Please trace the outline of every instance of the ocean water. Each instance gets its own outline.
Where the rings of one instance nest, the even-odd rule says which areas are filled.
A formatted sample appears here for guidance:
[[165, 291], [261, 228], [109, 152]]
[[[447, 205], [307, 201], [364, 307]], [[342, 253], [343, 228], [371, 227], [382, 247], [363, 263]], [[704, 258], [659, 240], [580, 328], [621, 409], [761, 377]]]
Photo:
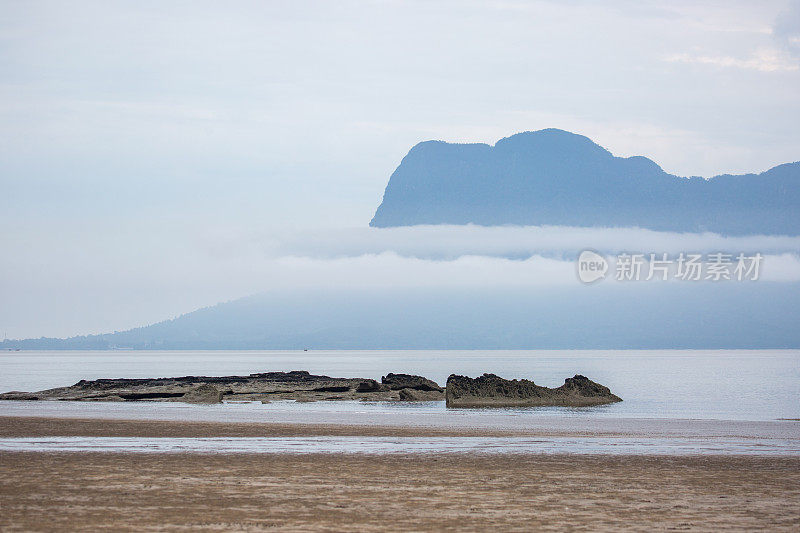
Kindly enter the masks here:
[[488, 371], [507, 378], [526, 378], [550, 387], [561, 385], [564, 379], [579, 373], [607, 386], [625, 401], [616, 404], [587, 408], [539, 408], [496, 410], [449, 410], [440, 402], [414, 404], [400, 403], [322, 402], [310, 403], [276, 402], [272, 404], [228, 404], [221, 406], [138, 403], [101, 404], [62, 402], [0, 402], [0, 414], [39, 414], [53, 416], [111, 416], [119, 418], [258, 420], [352, 423], [394, 423], [393, 419], [434, 426], [458, 419], [458, 425], [482, 426], [490, 422], [517, 427], [530, 420], [556, 425], [590, 421], [635, 419], [731, 421], [769, 421], [800, 418], [800, 350], [564, 351], [309, 351], [32, 351], [0, 353], [0, 391], [32, 391], [73, 384], [81, 379], [128, 377], [164, 377], [190, 375], [244, 375], [256, 372], [302, 370], [338, 377], [368, 377], [378, 379], [390, 371], [424, 375], [444, 385], [449, 373], [477, 376]]
[[625, 401], [616, 404], [583, 408], [447, 409], [443, 402], [370, 402], [348, 401], [292, 402], [232, 402], [219, 405], [193, 405], [176, 402], [0, 402], [0, 415], [78, 418], [363, 425], [493, 431], [495, 436], [388, 437], [356, 436], [237, 438], [226, 437], [190, 438], [42, 437], [0, 438], [0, 451], [122, 452], [143, 453], [458, 453], [701, 454], [800, 455], [800, 421], [800, 384], [800, 350], [776, 351], [360, 351], [54, 352], [13, 352], [0, 354], [0, 390], [36, 390], [73, 384], [81, 379], [199, 375], [238, 375], [269, 371], [302, 370], [339, 377], [380, 377], [389, 372], [421, 374], [443, 384], [450, 373], [477, 376], [487, 371], [509, 378], [526, 378], [550, 387], [560, 385], [565, 378], [580, 373], [608, 386]]

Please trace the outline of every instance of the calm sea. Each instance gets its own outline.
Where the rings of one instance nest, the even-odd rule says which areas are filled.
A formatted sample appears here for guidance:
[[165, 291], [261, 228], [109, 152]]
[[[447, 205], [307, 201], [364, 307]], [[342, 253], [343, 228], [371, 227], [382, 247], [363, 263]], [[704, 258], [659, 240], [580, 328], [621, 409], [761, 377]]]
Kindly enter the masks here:
[[[800, 350], [748, 351], [311, 351], [138, 351], [0, 352], [0, 391], [20, 390], [31, 391], [73, 384], [81, 379], [128, 377], [163, 377], [189, 375], [237, 375], [269, 371], [303, 370], [338, 377], [369, 377], [377, 379], [389, 372], [421, 374], [443, 384], [450, 373], [474, 376], [489, 372], [508, 378], [528, 378], [543, 386], [559, 386], [566, 377], [579, 373], [607, 386], [625, 401], [617, 404], [585, 409], [551, 408], [504, 410], [516, 423], [525, 418], [640, 419], [759, 421], [800, 418]], [[458, 418], [453, 411], [446, 410], [443, 403], [363, 405], [357, 402], [277, 403], [202, 407], [179, 404], [97, 404], [62, 402], [0, 403], [0, 413], [78, 416], [105, 413], [121, 417], [181, 417], [209, 419], [250, 419], [268, 416], [309, 421], [357, 422], [371, 417], [382, 423], [394, 414], [433, 421], [438, 417]], [[470, 411], [462, 416], [480, 426], [482, 418], [498, 417], [498, 411]]]

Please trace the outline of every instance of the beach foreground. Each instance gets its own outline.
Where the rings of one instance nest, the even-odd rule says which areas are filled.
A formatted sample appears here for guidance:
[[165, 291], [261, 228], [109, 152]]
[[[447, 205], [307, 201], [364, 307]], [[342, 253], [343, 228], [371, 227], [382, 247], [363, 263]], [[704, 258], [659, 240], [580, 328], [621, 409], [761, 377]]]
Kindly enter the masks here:
[[[212, 454], [60, 453], [0, 452], [0, 530], [130, 529], [289, 530], [514, 530], [583, 528], [625, 530], [664, 529], [692, 530], [757, 529], [796, 531], [800, 525], [800, 457], [728, 456], [658, 456], [458, 454], [370, 455], [358, 454]], [[231, 425], [101, 421], [3, 418], [0, 431], [3, 436], [91, 435], [216, 436], [245, 430]], [[329, 434], [330, 427], [263, 426], [249, 430], [265, 434]], [[352, 427], [338, 429], [352, 435], [396, 430]]]

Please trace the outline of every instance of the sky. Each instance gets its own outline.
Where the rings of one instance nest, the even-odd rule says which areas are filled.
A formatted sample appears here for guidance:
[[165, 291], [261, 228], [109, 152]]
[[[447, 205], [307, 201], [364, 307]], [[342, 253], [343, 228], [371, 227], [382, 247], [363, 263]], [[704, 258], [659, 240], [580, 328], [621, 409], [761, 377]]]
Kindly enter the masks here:
[[[436, 277], [481, 285], [503, 278], [504, 267], [519, 269], [486, 249], [474, 250], [475, 228], [466, 237], [432, 231], [412, 236], [363, 231], [379, 204], [389, 175], [412, 146], [426, 140], [493, 143], [516, 132], [554, 127], [586, 135], [618, 156], [647, 155], [669, 172], [685, 176], [756, 172], [800, 158], [800, 2], [796, 1], [551, 1], [323, 1], [211, 2], [99, 1], [53, 2], [0, 0], [0, 336], [60, 336], [126, 329], [264, 289], [323, 283], [362, 283], [369, 272], [381, 283], [428, 283]], [[526, 252], [557, 262], [564, 248], [540, 241], [534, 236], [504, 235], [514, 248], [522, 238]], [[409, 240], [428, 250], [446, 248], [451, 262], [407, 253]], [[579, 234], [576, 244], [599, 247], [605, 235]], [[774, 247], [776, 255], [798, 250], [796, 242]], [[469, 260], [494, 262], [476, 268]]]

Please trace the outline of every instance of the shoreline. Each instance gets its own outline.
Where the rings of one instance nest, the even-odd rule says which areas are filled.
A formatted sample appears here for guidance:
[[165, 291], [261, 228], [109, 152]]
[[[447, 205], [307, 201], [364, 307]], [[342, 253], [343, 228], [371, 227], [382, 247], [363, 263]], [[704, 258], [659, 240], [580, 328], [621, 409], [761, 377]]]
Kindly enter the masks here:
[[540, 427], [510, 429], [451, 427], [287, 423], [283, 422], [218, 422], [88, 419], [0, 416], [0, 452], [54, 453], [211, 454], [315, 455], [429, 455], [434, 454], [487, 455], [508, 455], [643, 456], [683, 457], [700, 456], [751, 456], [800, 458], [800, 427], [789, 421], [782, 435], [764, 434], [745, 436], [731, 432], [727, 434], [686, 431], [692, 426], [685, 426], [684, 430], [670, 433], [645, 431], [619, 432]]
[[[796, 419], [781, 419], [773, 421], [752, 421], [689, 419], [621, 419], [596, 420], [582, 428], [573, 428], [556, 420], [544, 419], [539, 426], [468, 426], [458, 425], [442, 426], [406, 424], [393, 424], [391, 420], [385, 420], [383, 424], [359, 424], [332, 422], [328, 423], [279, 420], [244, 420], [240, 421], [194, 420], [182, 418], [151, 419], [147, 418], [92, 417], [38, 415], [0, 415], [0, 437], [8, 438], [21, 437], [71, 436], [120, 437], [176, 437], [187, 438], [222, 437], [303, 437], [326, 436], [423, 437], [524, 437], [633, 437], [698, 437], [709, 436], [706, 425], [718, 436], [749, 438], [761, 437], [754, 430], [770, 429], [769, 438], [800, 439], [800, 425]], [[675, 427], [667, 431], [654, 431], [659, 425]], [[692, 426], [703, 426], [703, 431], [692, 431]], [[720, 426], [728, 426], [730, 432], [720, 432]]]
[[104, 437], [183, 438], [203, 438], [226, 437], [232, 438], [277, 437], [359, 436], [368, 437], [469, 437], [473, 436], [490, 437], [527, 436], [574, 436], [580, 433], [532, 432], [528, 431], [445, 428], [414, 426], [384, 426], [271, 422], [223, 422], [209, 421], [73, 418], [22, 416], [0, 416], [0, 438], [35, 437], [64, 437], [71, 436]]

